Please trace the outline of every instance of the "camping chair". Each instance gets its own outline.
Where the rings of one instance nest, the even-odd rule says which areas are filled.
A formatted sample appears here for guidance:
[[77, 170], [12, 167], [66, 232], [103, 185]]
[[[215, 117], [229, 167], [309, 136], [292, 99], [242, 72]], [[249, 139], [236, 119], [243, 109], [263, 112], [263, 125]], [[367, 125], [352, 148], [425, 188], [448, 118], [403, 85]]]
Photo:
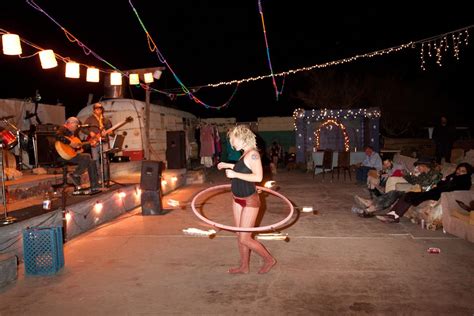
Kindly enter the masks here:
[[351, 180], [350, 159], [350, 152], [346, 151], [344, 151], [338, 153], [338, 159], [337, 166], [333, 168], [332, 173], [333, 178], [334, 176], [334, 170], [337, 169], [337, 178], [339, 181], [340, 172], [341, 168], [343, 170], [344, 178], [344, 182], [346, 179], [346, 171], [348, 171], [350, 180]]
[[332, 170], [333, 152], [332, 150], [325, 150], [323, 154], [323, 158], [322, 163], [321, 165], [314, 165], [313, 170], [313, 178], [314, 180], [315, 173], [317, 168], [322, 169], [323, 177], [324, 180], [325, 171], [328, 170]]

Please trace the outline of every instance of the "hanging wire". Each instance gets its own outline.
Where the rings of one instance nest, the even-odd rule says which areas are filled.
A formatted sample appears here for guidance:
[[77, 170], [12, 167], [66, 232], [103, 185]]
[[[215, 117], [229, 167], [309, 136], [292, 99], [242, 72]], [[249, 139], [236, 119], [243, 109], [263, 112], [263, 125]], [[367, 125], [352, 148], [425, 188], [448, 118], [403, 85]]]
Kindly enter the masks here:
[[270, 74], [275, 92], [276, 99], [278, 102], [279, 96], [282, 92], [283, 88], [283, 86], [281, 90], [278, 90], [278, 88], [273, 71], [273, 69], [270, 56], [270, 50], [268, 42], [267, 35], [264, 18], [263, 10], [261, 2], [261, 0], [258, 0], [258, 6], [259, 12], [261, 19], [262, 24], [263, 32], [266, 48], [267, 59], [270, 71]]
[[171, 73], [176, 81], [179, 85], [183, 92], [192, 100], [196, 103], [201, 105], [208, 109], [221, 109], [229, 105], [236, 93], [239, 86], [237, 83], [234, 90], [228, 100], [223, 104], [219, 106], [212, 106], [204, 102], [194, 95], [189, 88], [187, 88], [184, 84], [179, 78], [176, 73], [160, 51], [147, 29], [140, 17], [138, 13], [131, 0], [128, 1], [134, 13], [147, 37], [148, 46], [151, 52], [155, 52], [158, 59], [161, 63], [165, 64], [167, 68]]

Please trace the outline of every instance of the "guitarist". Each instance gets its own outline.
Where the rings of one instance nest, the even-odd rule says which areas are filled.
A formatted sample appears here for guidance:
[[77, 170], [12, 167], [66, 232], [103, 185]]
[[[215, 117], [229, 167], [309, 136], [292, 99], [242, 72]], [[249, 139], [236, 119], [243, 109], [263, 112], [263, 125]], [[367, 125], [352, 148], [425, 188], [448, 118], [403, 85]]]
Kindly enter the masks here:
[[[104, 116], [104, 109], [102, 103], [95, 103], [93, 106], [93, 111], [91, 115], [86, 119], [84, 123], [90, 126], [82, 131], [87, 134], [89, 139], [94, 140], [98, 144], [100, 138], [102, 138], [103, 150], [104, 152], [109, 149], [109, 136], [104, 132], [112, 127], [112, 123], [109, 119]], [[100, 163], [100, 145], [92, 146], [91, 149], [92, 159], [95, 161], [99, 176], [99, 179], [102, 179], [102, 169]], [[109, 170], [108, 159], [104, 158], [103, 160], [105, 164], [104, 168], [105, 172], [104, 177], [104, 181], [107, 182], [109, 181]]]
[[[74, 185], [78, 188], [81, 184], [81, 176], [87, 169], [90, 183], [91, 191], [95, 191], [99, 190], [98, 178], [96, 166], [90, 155], [86, 153], [79, 153], [71, 159], [69, 161], [78, 165], [74, 171], [69, 176]], [[64, 124], [65, 125], [59, 127], [56, 132], [56, 140], [77, 150], [84, 149], [85, 145], [81, 143], [78, 137], [80, 120], [75, 117], [69, 117]]]

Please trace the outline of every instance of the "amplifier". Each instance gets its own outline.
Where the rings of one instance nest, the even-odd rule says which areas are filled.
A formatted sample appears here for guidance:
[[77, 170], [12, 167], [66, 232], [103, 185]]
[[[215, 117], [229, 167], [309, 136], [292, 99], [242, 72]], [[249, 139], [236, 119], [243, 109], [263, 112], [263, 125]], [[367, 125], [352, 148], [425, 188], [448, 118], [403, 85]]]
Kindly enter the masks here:
[[55, 133], [59, 126], [54, 124], [39, 124], [35, 126], [36, 133]]

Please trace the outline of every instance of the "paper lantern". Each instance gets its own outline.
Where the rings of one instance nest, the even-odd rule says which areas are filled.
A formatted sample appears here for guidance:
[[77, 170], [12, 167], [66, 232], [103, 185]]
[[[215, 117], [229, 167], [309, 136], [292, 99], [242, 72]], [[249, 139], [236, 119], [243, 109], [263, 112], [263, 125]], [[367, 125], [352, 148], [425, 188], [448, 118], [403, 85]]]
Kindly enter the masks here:
[[80, 68], [78, 63], [74, 62], [67, 62], [66, 65], [65, 77], [70, 78], [80, 78]]
[[41, 65], [43, 69], [48, 69], [53, 68], [58, 66], [57, 61], [54, 53], [53, 50], [44, 50], [39, 53], [39, 54]]
[[122, 77], [121, 73], [117, 72], [112, 72], [110, 75], [110, 84], [113, 85], [122, 85]]
[[18, 35], [14, 34], [3, 34], [2, 37], [3, 53], [6, 55], [18, 55], [22, 54], [22, 51], [20, 39]]
[[154, 81], [153, 74], [151, 73], [145, 73], [144, 75], [144, 79], [145, 83], [152, 83]]
[[161, 78], [162, 72], [163, 71], [157, 70], [153, 73], [153, 77], [157, 80], [159, 80]]
[[139, 75], [137, 74], [130, 74], [129, 77], [129, 84], [132, 85], [138, 85], [139, 83]]
[[86, 77], [86, 81], [89, 82], [100, 82], [99, 69], [92, 67], [88, 67]]

